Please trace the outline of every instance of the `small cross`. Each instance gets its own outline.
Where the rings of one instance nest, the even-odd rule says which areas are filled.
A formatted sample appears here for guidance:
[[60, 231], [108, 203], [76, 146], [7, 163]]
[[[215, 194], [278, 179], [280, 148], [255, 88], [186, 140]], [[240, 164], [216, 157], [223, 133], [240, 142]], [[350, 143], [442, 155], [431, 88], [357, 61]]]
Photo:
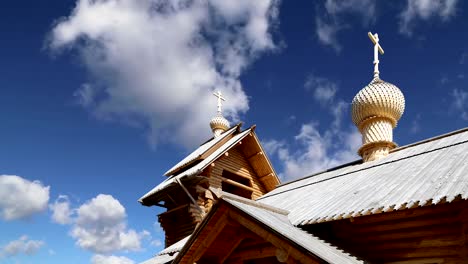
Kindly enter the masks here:
[[226, 100], [222, 95], [220, 91], [217, 92], [212, 94], [218, 98], [217, 103], [217, 111], [220, 115], [222, 111], [222, 101], [225, 101]]
[[379, 78], [379, 74], [378, 63], [379, 65], [378, 53], [382, 54], [382, 55], [384, 54], [384, 50], [383, 49], [379, 43], [379, 38], [377, 33], [375, 34], [370, 33], [372, 32], [368, 32], [368, 35], [374, 45], [374, 62], [373, 60], [374, 68], [374, 78]]

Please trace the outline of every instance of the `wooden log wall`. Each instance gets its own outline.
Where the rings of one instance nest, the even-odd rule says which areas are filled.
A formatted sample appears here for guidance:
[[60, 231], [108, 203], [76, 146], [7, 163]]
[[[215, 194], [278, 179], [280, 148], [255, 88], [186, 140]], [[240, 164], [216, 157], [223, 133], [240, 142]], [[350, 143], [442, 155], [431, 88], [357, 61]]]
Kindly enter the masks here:
[[234, 173], [242, 177], [249, 179], [251, 183], [252, 193], [252, 199], [256, 199], [266, 193], [266, 191], [264, 187], [259, 180], [257, 176], [244, 155], [239, 149], [239, 147], [236, 147], [228, 151], [228, 156], [224, 155], [214, 162], [215, 165], [211, 169], [209, 177], [210, 177], [209, 182], [211, 187], [218, 188], [222, 188], [223, 174], [222, 176], [224, 170]]
[[165, 246], [167, 247], [177, 242], [182, 239], [191, 234], [196, 226], [196, 222], [193, 219], [190, 212], [190, 204], [186, 204], [173, 209], [159, 215], [158, 216], [158, 220], [165, 233]]
[[468, 243], [467, 239], [468, 215], [468, 201], [460, 201], [452, 203], [443, 204], [374, 215], [336, 221], [303, 227], [308, 231], [338, 246], [355, 255], [372, 263], [414, 264], [421, 263], [468, 263]]

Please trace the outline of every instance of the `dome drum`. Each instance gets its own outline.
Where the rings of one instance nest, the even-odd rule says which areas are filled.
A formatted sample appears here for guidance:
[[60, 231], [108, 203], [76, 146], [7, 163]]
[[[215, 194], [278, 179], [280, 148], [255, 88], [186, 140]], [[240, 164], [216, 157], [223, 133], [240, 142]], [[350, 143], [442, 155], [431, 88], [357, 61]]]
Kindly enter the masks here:
[[403, 95], [399, 88], [392, 84], [381, 80], [375, 77], [369, 84], [359, 91], [352, 101], [352, 121], [358, 128], [362, 135], [363, 146], [357, 151], [364, 161], [371, 161], [387, 156], [390, 150], [397, 146], [393, 141], [393, 130], [396, 126], [404, 111], [405, 105], [405, 100]]
[[358, 154], [362, 157], [364, 161], [372, 161], [380, 159], [388, 155], [391, 149], [393, 149], [397, 146], [395, 143], [386, 141], [378, 141], [376, 142], [372, 142], [365, 144], [358, 150]]
[[381, 141], [392, 142], [393, 140], [393, 122], [387, 118], [376, 117], [374, 118], [368, 119], [368, 121], [361, 125], [360, 130], [362, 134], [362, 143], [365, 144], [373, 142], [377, 142]]

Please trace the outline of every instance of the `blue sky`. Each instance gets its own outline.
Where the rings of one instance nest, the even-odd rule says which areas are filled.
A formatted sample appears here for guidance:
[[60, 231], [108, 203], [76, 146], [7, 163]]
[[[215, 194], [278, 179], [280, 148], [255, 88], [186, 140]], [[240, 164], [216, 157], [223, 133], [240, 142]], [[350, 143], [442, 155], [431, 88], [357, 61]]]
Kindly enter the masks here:
[[374, 1], [369, 0], [329, 1], [220, 1], [96, 0], [49, 0], [46, 5], [37, 1], [12, 1], [3, 4], [0, 13], [0, 132], [0, 263], [137, 263], [147, 259], [162, 248], [163, 233], [156, 223], [156, 216], [162, 210], [140, 206], [137, 199], [161, 181], [163, 173], [192, 149], [210, 137], [209, 120], [216, 112], [216, 100], [211, 93], [219, 88], [227, 98], [223, 111], [232, 124], [242, 121], [247, 126], [257, 124], [257, 131], [277, 171], [285, 181], [356, 159], [360, 138], [351, 122], [349, 105], [354, 95], [372, 79], [372, 45], [367, 36], [368, 30], [379, 34], [385, 53], [380, 59], [381, 78], [398, 86], [406, 97], [406, 109], [394, 133], [395, 142], [403, 145], [465, 127], [468, 120], [468, 31], [467, 2], [454, 0]]

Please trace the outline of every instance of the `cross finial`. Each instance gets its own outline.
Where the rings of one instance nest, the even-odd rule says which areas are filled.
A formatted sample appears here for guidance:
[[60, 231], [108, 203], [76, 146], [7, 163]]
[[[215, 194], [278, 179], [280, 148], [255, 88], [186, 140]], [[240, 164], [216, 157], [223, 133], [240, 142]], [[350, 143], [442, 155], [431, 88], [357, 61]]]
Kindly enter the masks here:
[[379, 65], [378, 53], [382, 54], [383, 55], [384, 54], [384, 50], [383, 49], [379, 43], [379, 38], [377, 33], [375, 34], [370, 33], [372, 32], [368, 32], [368, 35], [374, 45], [374, 62], [373, 60], [374, 68], [374, 79], [378, 79], [379, 78], [379, 74], [378, 63]]
[[222, 95], [220, 91], [216, 91], [218, 92], [213, 93], [214, 96], [218, 98], [217, 101], [217, 110], [218, 114], [220, 114], [221, 116], [222, 110], [222, 101], [225, 101], [226, 100]]

